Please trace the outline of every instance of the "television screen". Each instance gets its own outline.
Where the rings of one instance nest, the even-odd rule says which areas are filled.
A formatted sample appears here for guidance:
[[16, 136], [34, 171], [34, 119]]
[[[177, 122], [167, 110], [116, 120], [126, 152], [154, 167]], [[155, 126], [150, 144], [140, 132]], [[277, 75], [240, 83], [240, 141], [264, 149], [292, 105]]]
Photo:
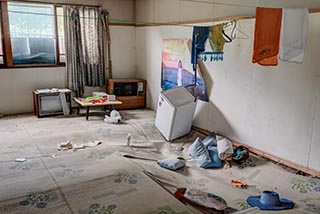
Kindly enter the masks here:
[[61, 103], [59, 94], [53, 94], [51, 95], [40, 95], [39, 97], [40, 109], [40, 115], [45, 115], [49, 114], [60, 113], [63, 111]]
[[137, 82], [130, 82], [126, 83], [114, 83], [114, 94], [117, 96], [137, 96]]

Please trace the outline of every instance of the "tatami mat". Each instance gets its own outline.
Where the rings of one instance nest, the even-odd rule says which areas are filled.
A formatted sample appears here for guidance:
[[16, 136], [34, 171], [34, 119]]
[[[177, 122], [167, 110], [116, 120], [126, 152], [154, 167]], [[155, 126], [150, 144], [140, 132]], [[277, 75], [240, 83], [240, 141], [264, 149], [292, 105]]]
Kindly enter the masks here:
[[[273, 190], [278, 192], [281, 196], [295, 201], [296, 205], [293, 210], [280, 211], [280, 213], [320, 213], [320, 179], [298, 175], [261, 157], [250, 155], [251, 162], [239, 166], [235, 165], [230, 168], [216, 169], [200, 169], [188, 154], [188, 147], [197, 137], [204, 138], [205, 136], [195, 131], [191, 131], [188, 135], [170, 143], [166, 142], [154, 125], [155, 112], [148, 110], [120, 111], [123, 119], [121, 124], [108, 124], [103, 121], [103, 115], [93, 115], [87, 122], [83, 115], [48, 117], [40, 119], [30, 114], [4, 117], [0, 119], [1, 142], [0, 159], [0, 213], [83, 213], [191, 213], [195, 211], [186, 206], [172, 196], [168, 191], [172, 192], [179, 187], [192, 187], [218, 195], [224, 198], [230, 207], [239, 210], [250, 208], [245, 199], [251, 195], [258, 195], [264, 190]], [[156, 160], [163, 159], [170, 157], [184, 157], [187, 161], [187, 167], [176, 171], [169, 171], [157, 165]], [[57, 145], [68, 140], [72, 143], [83, 143], [99, 139], [103, 144], [94, 147], [76, 151], [71, 150], [63, 151], [57, 151]], [[249, 186], [245, 189], [234, 187], [229, 183], [233, 179], [245, 181]], [[157, 179], [161, 181], [166, 189], [162, 187], [143, 173], [144, 170], [149, 172]], [[126, 137], [131, 133], [131, 147], [126, 147]], [[15, 162], [15, 158], [26, 158], [26, 162]], [[182, 146], [184, 150], [178, 151], [176, 146]], [[126, 158], [122, 155], [130, 155], [131, 158]]]

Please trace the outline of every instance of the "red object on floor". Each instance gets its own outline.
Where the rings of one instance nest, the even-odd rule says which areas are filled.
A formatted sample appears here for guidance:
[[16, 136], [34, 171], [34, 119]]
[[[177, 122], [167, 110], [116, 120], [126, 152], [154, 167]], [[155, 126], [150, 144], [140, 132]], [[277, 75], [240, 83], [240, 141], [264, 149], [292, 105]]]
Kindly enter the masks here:
[[247, 187], [247, 184], [245, 182], [237, 180], [231, 180], [231, 184], [236, 187], [245, 188]]

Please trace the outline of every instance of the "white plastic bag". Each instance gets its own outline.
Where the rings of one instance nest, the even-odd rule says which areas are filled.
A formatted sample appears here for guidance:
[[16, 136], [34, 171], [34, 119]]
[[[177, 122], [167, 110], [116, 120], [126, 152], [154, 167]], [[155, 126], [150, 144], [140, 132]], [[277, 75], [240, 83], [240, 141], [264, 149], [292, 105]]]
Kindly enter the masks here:
[[224, 138], [222, 139], [217, 141], [217, 148], [219, 156], [219, 157], [221, 160], [225, 160], [231, 157], [233, 153], [233, 148], [232, 144], [228, 139]]
[[121, 116], [119, 112], [115, 110], [112, 110], [110, 114], [110, 118], [108, 115], [105, 115], [105, 117], [104, 121], [107, 123], [116, 123], [116, 124], [121, 122]]

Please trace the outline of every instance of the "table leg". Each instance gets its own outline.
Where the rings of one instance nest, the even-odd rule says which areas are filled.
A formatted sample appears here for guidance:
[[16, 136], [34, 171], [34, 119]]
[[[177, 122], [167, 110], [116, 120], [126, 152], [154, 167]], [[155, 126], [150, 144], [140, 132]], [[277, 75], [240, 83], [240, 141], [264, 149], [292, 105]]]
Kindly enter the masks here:
[[66, 96], [69, 98], [67, 99], [69, 102], [69, 111], [70, 109], [69, 113], [71, 116], [72, 112], [72, 104], [71, 93], [66, 93]]
[[90, 107], [88, 105], [86, 108], [86, 120], [88, 120], [89, 116], [89, 111]]
[[72, 104], [70, 99], [69, 106], [69, 111], [70, 109], [69, 114], [72, 115]]
[[80, 105], [78, 105], [77, 112], [77, 114], [80, 114]]
[[105, 113], [107, 109], [107, 106], [105, 105], [103, 107]]

